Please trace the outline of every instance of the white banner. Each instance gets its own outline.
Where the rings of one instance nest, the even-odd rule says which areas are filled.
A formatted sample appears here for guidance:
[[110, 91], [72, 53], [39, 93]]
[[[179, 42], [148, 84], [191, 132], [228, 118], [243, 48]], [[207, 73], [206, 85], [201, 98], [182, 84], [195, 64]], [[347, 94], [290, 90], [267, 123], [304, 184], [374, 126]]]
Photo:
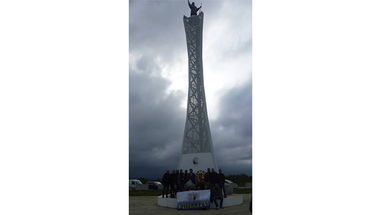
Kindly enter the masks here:
[[210, 190], [192, 190], [194, 191], [190, 191], [178, 192], [176, 197], [177, 199], [177, 209], [181, 210], [198, 209], [206, 208], [210, 208]]

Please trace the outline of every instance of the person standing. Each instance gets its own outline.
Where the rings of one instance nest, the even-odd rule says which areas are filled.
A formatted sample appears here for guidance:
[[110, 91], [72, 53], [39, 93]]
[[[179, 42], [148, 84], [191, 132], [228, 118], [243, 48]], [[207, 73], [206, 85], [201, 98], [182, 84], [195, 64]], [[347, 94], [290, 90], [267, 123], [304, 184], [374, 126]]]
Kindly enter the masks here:
[[210, 177], [211, 171], [210, 173], [210, 168], [207, 168], [207, 172], [205, 173], [204, 178], [206, 184], [209, 189], [210, 187]]
[[184, 187], [184, 174], [182, 169], [181, 168], [177, 179], [177, 183], [179, 183], [179, 191], [183, 191]]
[[175, 195], [180, 189], [179, 175], [180, 173], [178, 169], [177, 168], [175, 176]]
[[196, 175], [194, 174], [192, 169], [191, 168], [187, 174], [186, 172], [187, 178], [185, 185], [185, 188], [188, 190], [195, 190], [196, 186]]
[[188, 172], [185, 168], [184, 172], [183, 181], [184, 188], [186, 191], [186, 184], [189, 179]]
[[197, 185], [197, 178], [193, 171], [193, 169], [190, 169], [189, 172], [189, 176], [191, 180], [194, 185]]
[[218, 176], [214, 169], [215, 168], [212, 168], [210, 173], [209, 176], [209, 186], [211, 194], [210, 199], [211, 203], [213, 200], [213, 195], [215, 184], [219, 183], [218, 182]]
[[213, 188], [214, 187], [216, 183], [217, 185], [219, 181], [218, 180], [218, 175], [216, 171], [214, 169], [213, 167], [211, 170], [210, 178], [210, 182]]
[[217, 183], [213, 185], [211, 196], [212, 196], [211, 201], [215, 201], [214, 202], [217, 210], [218, 208], [217, 200], [220, 200], [220, 206], [218, 207], [223, 208], [223, 201], [222, 190], [221, 190], [219, 185]]
[[176, 184], [176, 174], [175, 170], [172, 170], [172, 173], [170, 175], [170, 197], [173, 198], [174, 198], [175, 194]]
[[218, 180], [218, 184], [220, 187], [222, 191], [223, 189], [224, 198], [226, 198], [227, 197], [225, 189], [225, 177], [221, 169], [219, 169]]
[[162, 197], [163, 199], [165, 194], [166, 198], [168, 198], [169, 191], [170, 181], [170, 173], [168, 169], [164, 175], [163, 175], [162, 180], [163, 188], [162, 193]]

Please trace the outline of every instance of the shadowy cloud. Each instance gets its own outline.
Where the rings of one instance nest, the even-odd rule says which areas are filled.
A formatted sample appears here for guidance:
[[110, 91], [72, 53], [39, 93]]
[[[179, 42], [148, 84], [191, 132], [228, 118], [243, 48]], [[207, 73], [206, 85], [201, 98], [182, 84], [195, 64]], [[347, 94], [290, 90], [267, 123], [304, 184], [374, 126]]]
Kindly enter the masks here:
[[237, 173], [240, 171], [250, 174], [251, 172], [251, 167], [252, 131], [252, 98], [251, 83], [250, 81], [241, 86], [227, 90], [225, 94], [221, 98], [219, 107], [220, 107], [219, 115], [216, 120], [211, 122], [212, 135], [217, 163], [223, 168], [225, 172], [233, 173]]

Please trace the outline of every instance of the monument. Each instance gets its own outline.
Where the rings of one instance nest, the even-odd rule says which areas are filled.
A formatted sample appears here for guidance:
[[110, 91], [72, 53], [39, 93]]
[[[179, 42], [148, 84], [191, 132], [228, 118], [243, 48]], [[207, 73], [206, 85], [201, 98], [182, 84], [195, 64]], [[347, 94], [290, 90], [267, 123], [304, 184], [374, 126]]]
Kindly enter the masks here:
[[[207, 110], [204, 87], [203, 71], [202, 52], [203, 12], [197, 13], [201, 7], [197, 8], [193, 3], [189, 5], [191, 12], [190, 17], [183, 16], [183, 20], [186, 35], [188, 58], [188, 69], [189, 83], [187, 104], [186, 119], [182, 147], [182, 152], [177, 169], [187, 170], [192, 169], [196, 173], [204, 171], [210, 168], [218, 169], [215, 161], [208, 117]], [[243, 195], [233, 194], [223, 199], [223, 207], [239, 205], [243, 203]], [[178, 203], [176, 198], [163, 198], [159, 195], [157, 199], [157, 204], [164, 207], [177, 208]], [[192, 207], [196, 203], [201, 203], [204, 192], [208, 193], [208, 197], [204, 200], [209, 202], [210, 196], [210, 190], [188, 191], [198, 193], [197, 200], [186, 199], [186, 204]], [[212, 204], [208, 207], [215, 208]], [[180, 197], [179, 201], [184, 201]]]
[[191, 9], [191, 16], [189, 17], [184, 16], [183, 21], [186, 35], [188, 58], [188, 74], [189, 83], [187, 105], [186, 119], [182, 147], [182, 152], [177, 169], [193, 169], [194, 172], [202, 171], [206, 171], [207, 168], [213, 168], [217, 170], [217, 166], [215, 161], [208, 117], [207, 110], [204, 87], [202, 54], [203, 22], [204, 15], [201, 11], [197, 16], [197, 12], [201, 7], [197, 8], [194, 4], [188, 4]]

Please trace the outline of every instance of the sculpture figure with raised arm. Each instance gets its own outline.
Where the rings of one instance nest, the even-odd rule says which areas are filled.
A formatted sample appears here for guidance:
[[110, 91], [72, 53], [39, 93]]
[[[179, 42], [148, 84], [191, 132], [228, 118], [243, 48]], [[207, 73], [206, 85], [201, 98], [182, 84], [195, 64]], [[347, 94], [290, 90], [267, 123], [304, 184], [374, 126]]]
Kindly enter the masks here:
[[201, 5], [201, 6], [197, 8], [198, 7], [196, 7], [194, 2], [190, 3], [190, 1], [188, 0], [188, 4], [190, 9], [191, 9], [191, 15], [189, 16], [197, 15], [198, 10], [200, 10], [202, 6], [202, 2]]

